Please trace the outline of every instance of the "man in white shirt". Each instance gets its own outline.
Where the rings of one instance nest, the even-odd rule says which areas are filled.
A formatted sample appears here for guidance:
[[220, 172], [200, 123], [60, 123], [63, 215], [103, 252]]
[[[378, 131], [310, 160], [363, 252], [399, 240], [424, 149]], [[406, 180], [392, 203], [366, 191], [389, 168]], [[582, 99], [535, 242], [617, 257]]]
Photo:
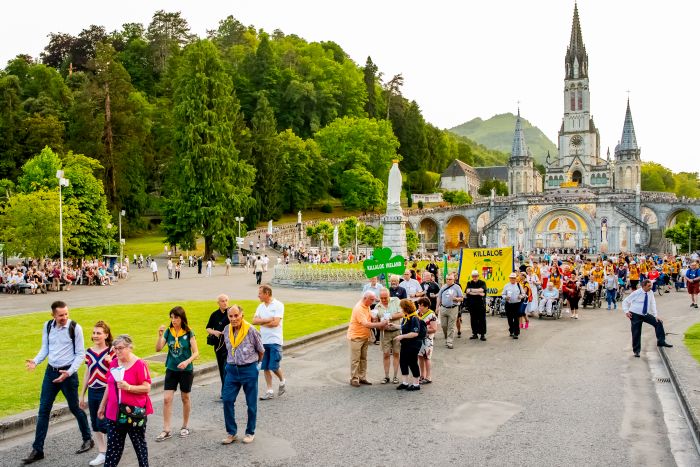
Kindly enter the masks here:
[[258, 297], [261, 303], [256, 310], [252, 323], [260, 326], [260, 333], [265, 351], [261, 364], [261, 369], [264, 373], [267, 391], [259, 400], [268, 400], [274, 398], [274, 392], [272, 386], [272, 372], [276, 375], [280, 382], [278, 390], [278, 397], [285, 393], [286, 383], [280, 364], [282, 357], [283, 334], [282, 321], [284, 314], [284, 305], [279, 300], [272, 298], [272, 288], [266, 284], [259, 287]]
[[420, 284], [417, 280], [412, 278], [411, 271], [407, 270], [403, 274], [403, 281], [398, 285], [406, 291], [407, 298], [415, 302], [419, 298], [418, 293], [423, 292]]
[[154, 258], [150, 263], [150, 268], [152, 272], [153, 276], [153, 281], [158, 282], [158, 267], [156, 262]]
[[652, 287], [652, 281], [645, 279], [642, 283], [641, 288], [636, 290], [623, 300], [622, 305], [623, 310], [631, 322], [632, 344], [634, 356], [639, 358], [641, 347], [641, 340], [642, 324], [645, 323], [652, 325], [655, 329], [658, 347], [674, 347], [670, 344], [666, 343], [664, 327], [662, 321], [658, 315], [654, 295], [651, 291]]

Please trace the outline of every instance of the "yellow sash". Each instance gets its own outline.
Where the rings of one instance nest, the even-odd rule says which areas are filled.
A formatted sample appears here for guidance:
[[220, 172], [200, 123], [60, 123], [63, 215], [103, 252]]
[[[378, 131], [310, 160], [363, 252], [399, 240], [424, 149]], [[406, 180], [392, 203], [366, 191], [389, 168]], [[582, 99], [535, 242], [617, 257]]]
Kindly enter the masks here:
[[247, 335], [249, 330], [252, 325], [245, 320], [242, 320], [241, 326], [236, 336], [234, 338], [233, 327], [229, 324], [229, 338], [231, 343], [232, 349], [232, 355], [235, 350], [242, 342]]
[[176, 333], [173, 326], [172, 328], [172, 325], [169, 329], [170, 334], [174, 337], [175, 341], [174, 346], [172, 346], [176, 349], [180, 348], [179, 339], [180, 336], [183, 336], [187, 333], [181, 327]]

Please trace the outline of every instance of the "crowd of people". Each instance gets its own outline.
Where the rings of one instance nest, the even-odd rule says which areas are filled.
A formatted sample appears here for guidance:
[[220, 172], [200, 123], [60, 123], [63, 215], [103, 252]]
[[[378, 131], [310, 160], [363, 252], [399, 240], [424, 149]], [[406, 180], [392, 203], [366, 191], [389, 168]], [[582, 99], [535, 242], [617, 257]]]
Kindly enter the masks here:
[[59, 260], [44, 260], [28, 259], [13, 265], [8, 265], [4, 267], [0, 276], [0, 290], [5, 293], [12, 294], [43, 294], [62, 290], [69, 291], [73, 285], [95, 285], [108, 286], [112, 285], [120, 279], [128, 278], [128, 259], [122, 265], [117, 261], [111, 264], [99, 259], [94, 259], [78, 261], [70, 259], [66, 260], [62, 269]]
[[[61, 391], [80, 428], [82, 443], [76, 453], [87, 452], [97, 445], [98, 454], [89, 465], [117, 466], [121, 460], [127, 435], [130, 439], [140, 466], [148, 466], [147, 420], [154, 410], [149, 396], [152, 382], [147, 363], [135, 355], [133, 339], [126, 333], [113, 337], [110, 327], [103, 319], [94, 324], [91, 335], [93, 346], [85, 350], [81, 326], [69, 319], [68, 305], [62, 301], [52, 303], [52, 319], [43, 324], [41, 350], [25, 364], [30, 371], [48, 359], [41, 391], [34, 444], [25, 465], [44, 458], [43, 449], [54, 399]], [[372, 344], [381, 345], [382, 384], [396, 384], [396, 389], [411, 392], [433, 382], [432, 367], [436, 335], [441, 327], [446, 349], [453, 349], [455, 340], [462, 337], [462, 313], [470, 313], [471, 340], [486, 341], [487, 284], [478, 269], [461, 281], [457, 273], [449, 272], [440, 286], [438, 264], [432, 259], [421, 272], [415, 264], [401, 275], [390, 276], [387, 288], [374, 276], [363, 288], [360, 300], [353, 307], [347, 333], [350, 355], [350, 386], [357, 387], [373, 385], [367, 376], [368, 350]], [[498, 295], [504, 306], [509, 334], [514, 341], [529, 327], [529, 316], [549, 314], [556, 304], [568, 305], [571, 318], [579, 317], [578, 302], [591, 303], [605, 295], [609, 310], [617, 309], [618, 293], [626, 295], [620, 306], [630, 321], [634, 357], [640, 356], [642, 326], [645, 322], [655, 329], [658, 346], [670, 347], [654, 296], [687, 289], [693, 309], [697, 307], [700, 272], [697, 256], [625, 255], [565, 257], [554, 254], [545, 258], [529, 257], [519, 263]], [[213, 347], [220, 376], [225, 433], [222, 444], [254, 442], [258, 402], [280, 397], [288, 390], [281, 364], [282, 358], [284, 304], [275, 298], [269, 285], [258, 286], [259, 304], [250, 322], [245, 319], [243, 308], [221, 294], [205, 328], [207, 345]], [[155, 333], [155, 352], [167, 350], [164, 389], [162, 430], [154, 439], [162, 443], [174, 437], [172, 410], [175, 392], [181, 391], [182, 423], [177, 435], [182, 440], [190, 435], [189, 421], [194, 375], [193, 364], [201, 352], [184, 308], [177, 306], [168, 311], [169, 324], [160, 326]], [[236, 422], [235, 402], [242, 388], [246, 402], [247, 422], [242, 439]], [[264, 372], [265, 392], [258, 395], [259, 371]], [[82, 388], [78, 389], [78, 369], [86, 362]], [[274, 376], [278, 381], [277, 394], [273, 388]]]
[[[35, 436], [31, 453], [22, 461], [26, 466], [44, 458], [44, 444], [54, 401], [59, 392], [63, 394], [80, 428], [82, 442], [76, 454], [87, 452], [97, 446], [98, 454], [88, 465], [117, 466], [122, 458], [126, 437], [130, 438], [140, 467], [149, 465], [146, 426], [153, 409], [150, 395], [152, 382], [147, 362], [134, 354], [134, 341], [128, 334], [113, 335], [111, 328], [103, 319], [95, 323], [91, 334], [92, 346], [85, 350], [83, 328], [70, 319], [68, 305], [61, 300], [51, 304], [52, 319], [43, 324], [41, 349], [33, 359], [26, 360], [27, 370], [33, 370], [44, 361], [48, 360], [42, 384]], [[207, 344], [213, 347], [219, 369], [226, 435], [221, 444], [227, 445], [239, 440], [245, 443], [254, 442], [258, 400], [269, 400], [283, 395], [286, 390], [286, 381], [281, 367], [282, 355], [284, 304], [272, 296], [272, 288], [268, 285], [261, 285], [258, 292], [259, 304], [250, 323], [245, 318], [241, 305], [230, 304], [227, 295], [219, 295], [216, 308], [206, 326]], [[163, 429], [155, 438], [155, 442], [165, 442], [173, 437], [172, 409], [175, 391], [180, 390], [182, 405], [182, 423], [177, 435], [181, 440], [190, 436], [189, 421], [194, 374], [193, 362], [200, 356], [194, 329], [190, 326], [185, 309], [178, 305], [168, 312], [169, 324], [158, 327], [155, 342], [156, 353], [167, 349], [163, 409]], [[235, 401], [242, 388], [247, 406], [247, 423], [243, 438], [239, 435], [235, 417]], [[264, 373], [266, 392], [258, 398], [258, 372]], [[78, 389], [78, 371], [86, 363], [82, 387]], [[273, 374], [279, 381], [276, 395], [273, 386]]]

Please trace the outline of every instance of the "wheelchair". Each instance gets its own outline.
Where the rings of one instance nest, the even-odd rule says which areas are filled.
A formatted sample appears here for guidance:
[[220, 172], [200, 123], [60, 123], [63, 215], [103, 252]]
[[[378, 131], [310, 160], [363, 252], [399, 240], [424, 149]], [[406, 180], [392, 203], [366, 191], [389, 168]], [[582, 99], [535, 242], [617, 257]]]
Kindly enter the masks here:
[[[542, 312], [538, 312], [538, 319], [549, 318], [560, 319], [561, 315], [562, 299], [560, 296], [560, 298], [554, 299], [552, 303], [551, 310], [551, 315], [547, 312], [545, 307]], [[540, 298], [541, 301], [545, 299]]]
[[494, 316], [498, 314], [501, 318], [506, 316], [505, 309], [505, 302], [501, 296], [497, 296], [495, 297], [489, 297], [487, 305], [489, 308], [491, 315]]

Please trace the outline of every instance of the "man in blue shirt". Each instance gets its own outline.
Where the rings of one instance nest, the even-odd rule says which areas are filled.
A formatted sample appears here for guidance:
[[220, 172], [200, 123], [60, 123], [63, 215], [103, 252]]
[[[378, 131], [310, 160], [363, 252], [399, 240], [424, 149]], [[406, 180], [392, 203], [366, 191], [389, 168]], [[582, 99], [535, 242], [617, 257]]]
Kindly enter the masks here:
[[79, 406], [78, 391], [78, 376], [77, 371], [85, 357], [84, 342], [82, 328], [68, 318], [68, 305], [62, 301], [55, 301], [51, 306], [53, 319], [44, 324], [42, 332], [42, 346], [35, 358], [26, 360], [27, 369], [31, 371], [44, 360], [48, 357], [48, 363], [43, 380], [36, 429], [35, 439], [31, 454], [23, 460], [25, 465], [44, 458], [43, 448], [48, 429], [49, 420], [53, 404], [58, 393], [62, 392], [72, 413], [76, 417], [82, 436], [83, 442], [76, 454], [88, 451], [94, 446], [86, 414]]

